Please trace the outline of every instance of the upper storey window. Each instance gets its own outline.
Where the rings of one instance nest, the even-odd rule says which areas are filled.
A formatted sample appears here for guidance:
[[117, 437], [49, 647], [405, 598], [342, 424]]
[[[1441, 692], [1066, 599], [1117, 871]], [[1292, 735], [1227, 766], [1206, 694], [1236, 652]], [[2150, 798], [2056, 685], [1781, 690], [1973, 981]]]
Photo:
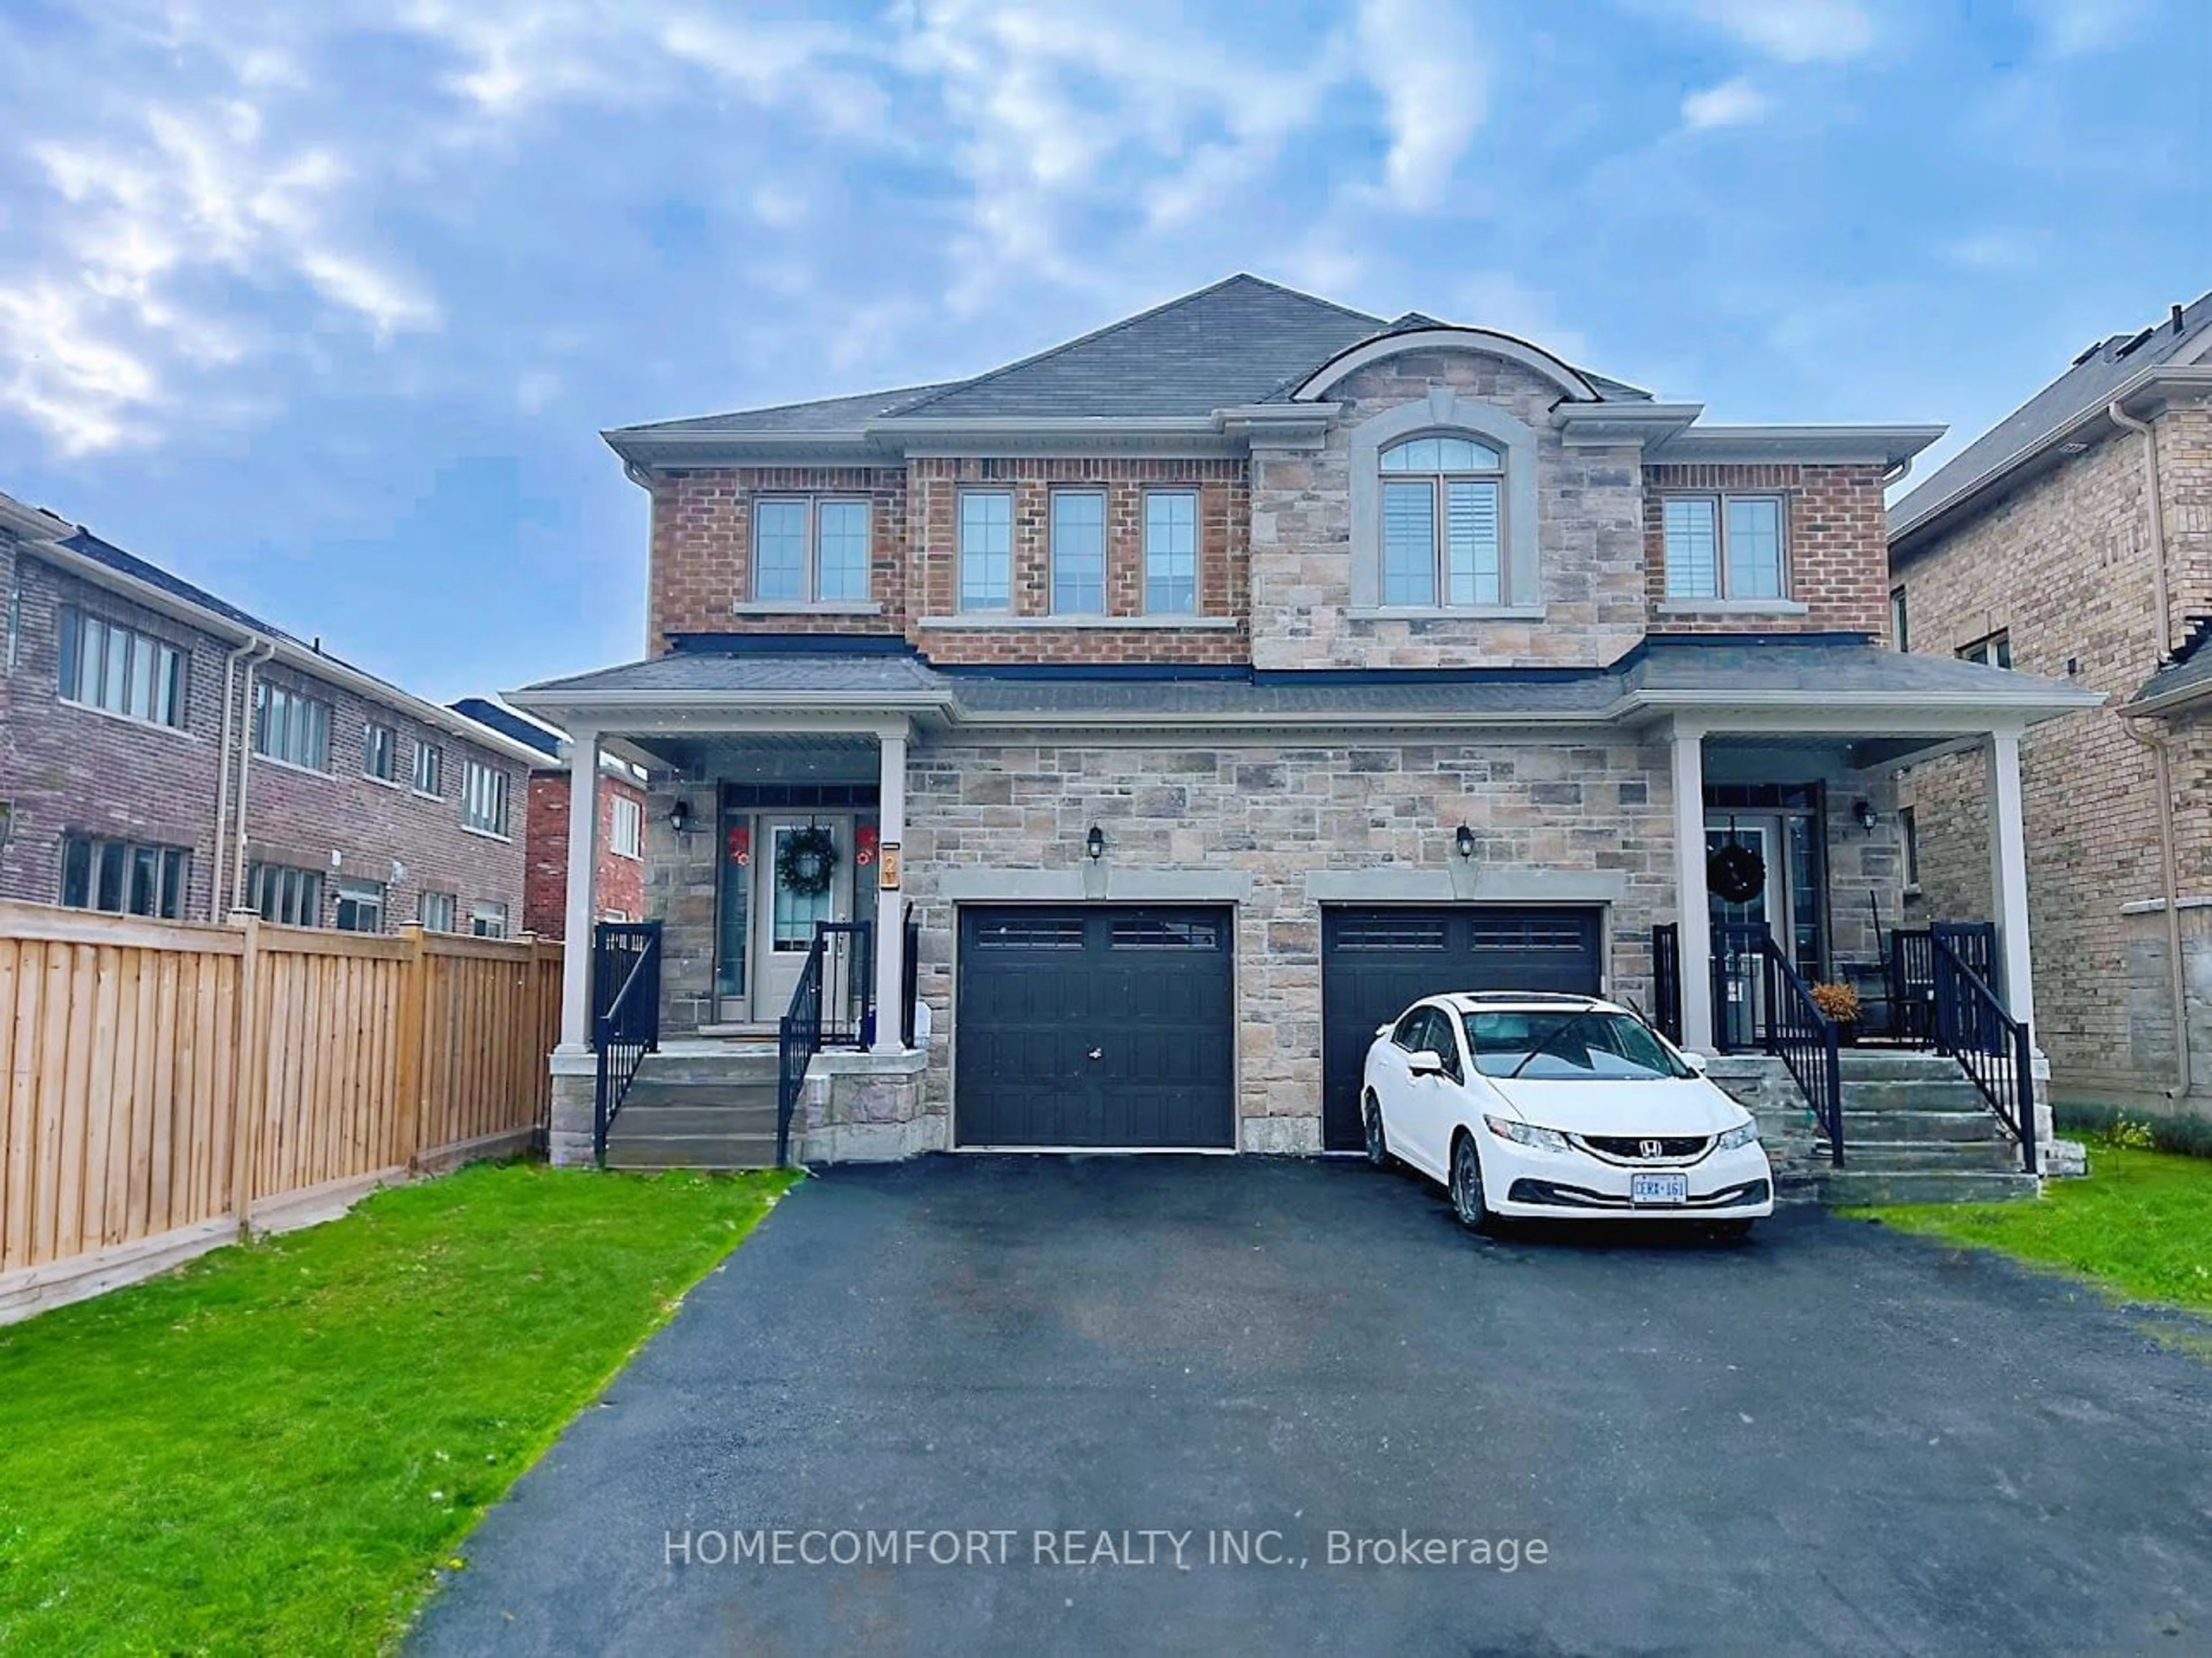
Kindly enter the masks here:
[[968, 490], [959, 496], [958, 608], [963, 610], [1005, 610], [1012, 608], [1012, 495], [1006, 490]]
[[1146, 495], [1145, 544], [1146, 610], [1153, 614], [1194, 613], [1197, 610], [1197, 495], [1188, 490], [1154, 490]]
[[1774, 495], [1686, 495], [1668, 496], [1662, 503], [1667, 596], [1671, 599], [1778, 600], [1786, 598], [1785, 516], [1783, 498]]
[[1504, 459], [1498, 450], [1464, 436], [1431, 434], [1408, 439], [1381, 452], [1382, 603], [1392, 606], [1496, 605], [1506, 602], [1504, 517]]
[[757, 602], [802, 604], [866, 602], [868, 596], [870, 556], [870, 507], [865, 500], [800, 497], [764, 499], [755, 503], [753, 598]]

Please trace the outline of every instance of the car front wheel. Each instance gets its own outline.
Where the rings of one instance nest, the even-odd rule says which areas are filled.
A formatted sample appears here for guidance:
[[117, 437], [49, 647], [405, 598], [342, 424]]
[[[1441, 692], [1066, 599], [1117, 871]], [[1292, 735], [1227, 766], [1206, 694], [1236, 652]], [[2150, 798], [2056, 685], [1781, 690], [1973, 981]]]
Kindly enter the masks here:
[[1376, 1168], [1387, 1167], [1392, 1160], [1378, 1099], [1370, 1092], [1366, 1096], [1364, 1116], [1364, 1147], [1367, 1161]]
[[1486, 1206], [1479, 1155], [1472, 1136], [1463, 1133], [1455, 1141], [1450, 1164], [1449, 1193], [1455, 1216], [1463, 1226], [1481, 1234], [1492, 1231], [1495, 1218]]

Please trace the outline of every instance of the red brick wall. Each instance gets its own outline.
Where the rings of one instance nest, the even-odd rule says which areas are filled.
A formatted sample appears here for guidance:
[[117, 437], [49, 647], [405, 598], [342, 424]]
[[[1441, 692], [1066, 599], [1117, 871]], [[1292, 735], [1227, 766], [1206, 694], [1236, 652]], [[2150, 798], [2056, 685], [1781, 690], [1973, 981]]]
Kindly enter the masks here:
[[[537, 771], [530, 778], [526, 836], [526, 927], [544, 938], [565, 938], [570, 780], [567, 771]], [[612, 849], [612, 822], [615, 799], [628, 797], [644, 810], [644, 789], [604, 772], [599, 777], [597, 878], [598, 911], [601, 916], [617, 911], [629, 919], [645, 919], [643, 864], [641, 859], [624, 856]]]
[[[1655, 632], [1862, 631], [1886, 640], [1888, 623], [1887, 527], [1879, 465], [1661, 465], [1644, 467], [1645, 588]], [[1779, 493], [1787, 500], [1790, 597], [1809, 606], [1802, 618], [1663, 613], [1665, 574], [1662, 502], [1665, 494], [1683, 491], [1737, 491]]]

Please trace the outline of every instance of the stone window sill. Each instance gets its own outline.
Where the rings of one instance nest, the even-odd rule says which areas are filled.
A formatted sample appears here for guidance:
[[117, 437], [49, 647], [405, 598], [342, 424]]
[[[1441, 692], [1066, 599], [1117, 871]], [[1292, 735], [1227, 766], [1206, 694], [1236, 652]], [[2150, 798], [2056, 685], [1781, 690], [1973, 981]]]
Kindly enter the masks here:
[[765, 602], [738, 602], [732, 606], [732, 614], [743, 616], [866, 616], [883, 615], [883, 606], [873, 602], [842, 602], [809, 603], [799, 601], [769, 601]]
[[1545, 616], [1545, 606], [1539, 604], [1439, 606], [1388, 605], [1350, 607], [1345, 613], [1348, 618], [1359, 621], [1405, 620], [1541, 621]]
[[1173, 614], [1125, 616], [1063, 615], [1034, 616], [981, 612], [976, 614], [922, 617], [918, 625], [924, 628], [953, 629], [1174, 629], [1228, 630], [1238, 626], [1237, 618], [1228, 616]]
[[1802, 616], [1809, 614], [1809, 606], [1802, 602], [1783, 599], [1673, 599], [1662, 601], [1657, 608], [1662, 616], [1717, 615], [1747, 616]]

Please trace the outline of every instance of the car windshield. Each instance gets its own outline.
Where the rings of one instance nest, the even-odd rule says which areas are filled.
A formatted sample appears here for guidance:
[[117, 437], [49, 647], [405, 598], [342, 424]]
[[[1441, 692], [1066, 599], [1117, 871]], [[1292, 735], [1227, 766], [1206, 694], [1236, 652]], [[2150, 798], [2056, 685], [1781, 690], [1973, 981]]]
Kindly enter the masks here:
[[1538, 1080], [1632, 1080], [1679, 1078], [1693, 1074], [1673, 1056], [1645, 1025], [1625, 1013], [1564, 1007], [1559, 1010], [1485, 1011], [1464, 1014], [1464, 1023], [1475, 1068], [1483, 1075]]

